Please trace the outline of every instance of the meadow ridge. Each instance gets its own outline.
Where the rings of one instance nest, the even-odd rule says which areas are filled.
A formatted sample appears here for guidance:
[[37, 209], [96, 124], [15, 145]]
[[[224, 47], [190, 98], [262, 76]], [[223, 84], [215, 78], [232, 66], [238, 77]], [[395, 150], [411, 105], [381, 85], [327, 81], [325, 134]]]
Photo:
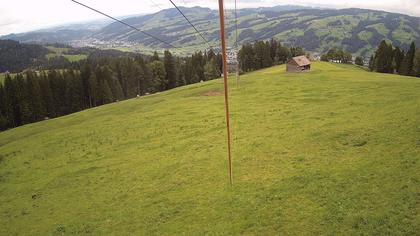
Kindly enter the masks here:
[[23, 126], [0, 133], [0, 235], [203, 235], [262, 235], [416, 235], [420, 229], [420, 79], [388, 74], [371, 73], [355, 66], [315, 62], [311, 72], [299, 73], [285, 73], [285, 66], [277, 66], [242, 75], [239, 89], [233, 76], [230, 80], [230, 94], [233, 140], [233, 188], [229, 184], [227, 162], [223, 84], [220, 79], [186, 86], [155, 94], [101, 106], [65, 116]]

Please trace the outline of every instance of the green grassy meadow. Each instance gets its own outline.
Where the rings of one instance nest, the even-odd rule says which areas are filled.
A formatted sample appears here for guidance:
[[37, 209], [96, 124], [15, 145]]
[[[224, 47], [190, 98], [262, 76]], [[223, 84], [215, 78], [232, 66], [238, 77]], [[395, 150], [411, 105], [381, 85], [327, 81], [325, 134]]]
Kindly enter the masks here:
[[49, 52], [46, 56], [47, 60], [48, 59], [55, 57], [63, 56], [71, 62], [73, 62], [83, 60], [87, 58], [88, 56], [89, 55], [81, 54], [75, 54], [77, 55], [68, 54], [68, 48], [63, 48], [51, 46], [47, 46], [48, 50], [50, 50], [50, 54]]
[[243, 75], [238, 89], [233, 76], [230, 80], [230, 97], [232, 118], [234, 186], [229, 185], [227, 164], [223, 85], [220, 79], [175, 89], [165, 92], [111, 104], [62, 117], [24, 126], [0, 133], [0, 235], [240, 235], [417, 235], [420, 230], [420, 79], [394, 75], [371, 73], [353, 66], [319, 63], [314, 63], [312, 71], [307, 73], [284, 73], [285, 67], [279, 66]]

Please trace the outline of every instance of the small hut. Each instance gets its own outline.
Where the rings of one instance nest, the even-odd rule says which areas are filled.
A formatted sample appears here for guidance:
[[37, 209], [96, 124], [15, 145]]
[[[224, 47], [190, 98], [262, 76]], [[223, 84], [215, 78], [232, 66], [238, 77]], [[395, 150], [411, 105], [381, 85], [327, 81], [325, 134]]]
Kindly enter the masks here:
[[286, 71], [289, 72], [294, 72], [309, 71], [311, 68], [311, 63], [309, 59], [305, 56], [296, 56], [298, 57], [294, 57], [290, 60], [288, 62], [286, 66]]

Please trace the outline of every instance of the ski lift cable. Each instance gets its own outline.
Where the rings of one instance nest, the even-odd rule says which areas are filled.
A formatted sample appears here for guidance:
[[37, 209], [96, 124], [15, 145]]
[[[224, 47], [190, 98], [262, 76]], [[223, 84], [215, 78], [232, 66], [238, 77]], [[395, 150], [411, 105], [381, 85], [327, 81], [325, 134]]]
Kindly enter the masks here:
[[203, 40], [203, 41], [208, 44], [207, 45], [211, 48], [211, 46], [209, 42], [202, 34], [186, 16], [176, 4], [171, 0], [169, 0], [172, 4], [178, 11], [186, 20], [192, 27]]
[[111, 19], [120, 23], [135, 30], [144, 34], [156, 40], [169, 46], [173, 48], [179, 48], [166, 41], [161, 39], [158, 37], [147, 32], [129, 24], [123, 21], [109, 15], [103, 12], [93, 8], [75, 0], [71, 0], [71, 1], [84, 7], [91, 10], [96, 12]]

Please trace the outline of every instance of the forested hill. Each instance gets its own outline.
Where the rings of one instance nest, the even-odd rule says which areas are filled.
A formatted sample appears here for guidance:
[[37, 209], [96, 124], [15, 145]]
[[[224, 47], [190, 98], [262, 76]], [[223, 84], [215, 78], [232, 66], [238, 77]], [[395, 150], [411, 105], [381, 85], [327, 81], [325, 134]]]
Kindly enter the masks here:
[[[420, 45], [420, 18], [399, 14], [363, 9], [309, 9], [277, 6], [279, 7], [242, 9], [238, 12], [239, 43], [244, 43], [262, 39], [275, 38], [290, 46], [301, 46], [310, 51], [319, 52], [325, 52], [330, 48], [338, 46], [354, 54], [365, 56], [372, 54], [373, 50], [383, 39], [387, 39], [395, 45], [407, 49], [413, 40]], [[202, 41], [193, 31], [182, 16], [174, 9], [168, 9], [152, 14], [124, 19], [126, 22], [156, 35], [179, 46], [185, 47], [189, 46], [193, 49], [203, 49]], [[163, 46], [142, 34], [134, 31], [118, 23], [112, 23], [99, 29], [88, 35], [80, 33], [80, 38], [69, 37], [68, 42], [93, 44], [96, 42], [99, 47], [105, 43], [119, 46], [123, 45], [137, 49], [142, 49]], [[217, 11], [206, 8], [195, 7], [181, 9], [187, 16], [204, 34], [215, 46], [219, 36]], [[229, 45], [233, 45], [235, 38], [234, 13], [227, 9], [226, 29], [228, 33]], [[35, 34], [31, 39], [31, 33], [17, 35], [12, 35], [4, 37], [26, 41], [34, 41], [38, 39]], [[49, 38], [44, 35], [41, 41], [55, 41], [54, 37]], [[60, 41], [66, 41], [62, 37]]]
[[44, 59], [49, 52], [49, 50], [43, 46], [31, 44], [22, 44], [18, 42], [10, 40], [0, 40], [0, 72], [9, 71], [13, 72], [22, 70], [35, 63], [36, 61]]
[[15, 73], [21, 72], [27, 69], [45, 70], [52, 69], [63, 69], [71, 67], [73, 62], [85, 59], [89, 56], [93, 57], [110, 56], [118, 56], [128, 54], [123, 52], [114, 50], [101, 50], [93, 48], [74, 48], [70, 46], [59, 44], [50, 44], [42, 45], [26, 43], [22, 43], [11, 40], [0, 40], [0, 73], [6, 72]]

